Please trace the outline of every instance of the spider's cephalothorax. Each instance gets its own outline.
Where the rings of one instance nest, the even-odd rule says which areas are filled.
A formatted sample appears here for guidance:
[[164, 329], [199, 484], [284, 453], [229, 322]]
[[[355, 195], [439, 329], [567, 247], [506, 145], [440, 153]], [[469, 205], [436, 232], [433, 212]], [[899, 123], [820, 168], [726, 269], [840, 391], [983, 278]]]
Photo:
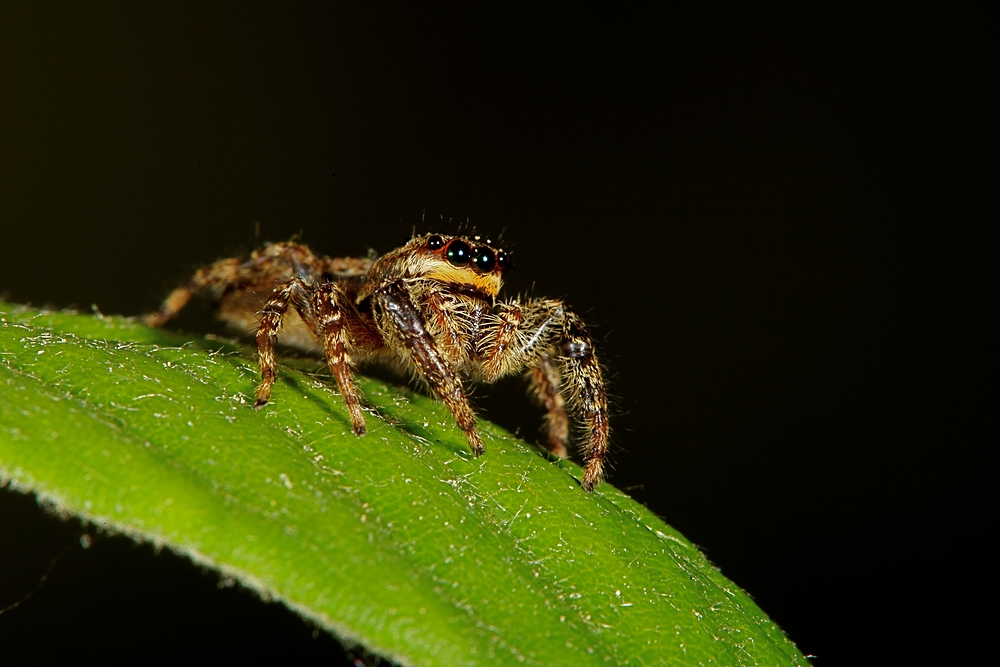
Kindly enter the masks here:
[[586, 436], [581, 445], [585, 468], [582, 486], [589, 491], [601, 480], [608, 436], [607, 403], [602, 375], [589, 335], [580, 319], [559, 300], [543, 299], [496, 301], [508, 256], [485, 238], [437, 235], [419, 236], [376, 260], [316, 257], [306, 246], [291, 242], [269, 245], [247, 257], [222, 260], [199, 270], [187, 283], [170, 294], [159, 311], [147, 317], [149, 323], [160, 327], [174, 317], [197, 291], [209, 291], [219, 303], [221, 318], [243, 329], [255, 329], [262, 379], [257, 391], [256, 408], [268, 403], [276, 373], [275, 345], [277, 341], [307, 350], [319, 344], [346, 403], [356, 435], [365, 434], [365, 420], [351, 366], [363, 361], [383, 361], [412, 371], [451, 410], [476, 457], [485, 450], [463, 387], [463, 377], [487, 383], [513, 373], [526, 372], [532, 396], [545, 407], [550, 450], [565, 458], [569, 431], [568, 410], [580, 418]]

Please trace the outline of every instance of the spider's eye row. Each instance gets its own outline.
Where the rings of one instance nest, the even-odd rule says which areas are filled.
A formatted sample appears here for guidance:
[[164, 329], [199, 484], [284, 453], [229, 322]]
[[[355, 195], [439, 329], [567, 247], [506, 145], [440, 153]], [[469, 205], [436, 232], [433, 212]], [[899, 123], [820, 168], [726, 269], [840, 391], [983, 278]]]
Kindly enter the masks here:
[[496, 257], [491, 249], [487, 247], [477, 247], [474, 252], [474, 263], [477, 269], [485, 273], [492, 271], [496, 264]]
[[508, 266], [509, 262], [507, 255], [502, 251], [498, 251], [496, 258], [496, 264], [500, 269], [504, 269]]
[[444, 245], [444, 241], [441, 237], [437, 235], [432, 235], [427, 241], [428, 249], [435, 250], [440, 249]]
[[468, 264], [472, 257], [472, 251], [469, 245], [463, 241], [456, 239], [449, 244], [445, 253], [448, 260], [453, 266], [464, 266]]

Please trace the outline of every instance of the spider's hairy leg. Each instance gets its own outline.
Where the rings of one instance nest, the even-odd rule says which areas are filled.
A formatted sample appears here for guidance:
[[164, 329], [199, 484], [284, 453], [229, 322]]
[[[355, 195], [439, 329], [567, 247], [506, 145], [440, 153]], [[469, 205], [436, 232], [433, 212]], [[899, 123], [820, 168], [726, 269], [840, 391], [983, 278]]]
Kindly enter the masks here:
[[581, 486], [589, 492], [603, 477], [604, 460], [607, 450], [608, 428], [606, 391], [601, 369], [593, 350], [592, 340], [581, 320], [572, 312], [565, 310], [559, 349], [559, 359], [566, 388], [570, 396], [570, 403], [580, 411], [588, 434], [584, 448], [584, 478]]
[[159, 310], [143, 317], [143, 321], [150, 326], [159, 327], [163, 326], [176, 316], [187, 304], [194, 295], [203, 290], [212, 289], [219, 291], [225, 287], [236, 282], [243, 261], [238, 257], [221, 260], [200, 269], [183, 285], [172, 291], [163, 302]]
[[352, 319], [354, 311], [349, 299], [338, 285], [329, 282], [320, 287], [313, 295], [313, 306], [322, 340], [327, 363], [337, 383], [351, 417], [353, 432], [360, 437], [366, 433], [365, 421], [361, 406], [361, 394], [354, 380], [348, 349], [349, 320]]
[[262, 380], [257, 389], [255, 406], [258, 410], [268, 402], [276, 374], [276, 362], [275, 345], [282, 320], [290, 304], [294, 305], [304, 323], [316, 334], [316, 317], [306, 284], [300, 278], [294, 278], [275, 288], [264, 307], [256, 337]]
[[461, 380], [455, 368], [450, 365], [427, 330], [425, 319], [415, 304], [404, 284], [400, 281], [394, 281], [377, 289], [373, 295], [379, 327], [387, 339], [396, 339], [409, 354], [414, 367], [437, 397], [445, 403], [466, 435], [470, 448], [476, 457], [486, 450], [475, 427], [475, 416], [465, 396]]
[[549, 450], [556, 455], [566, 459], [568, 452], [568, 418], [561, 390], [559, 372], [548, 353], [542, 351], [553, 335], [555, 318], [543, 304], [550, 304], [557, 310], [556, 302], [531, 302], [525, 312], [517, 301], [499, 304], [499, 316], [494, 325], [485, 329], [480, 352], [483, 358], [481, 369], [484, 381], [491, 382], [506, 374], [519, 371], [526, 366], [530, 367], [526, 375], [529, 382], [529, 394], [537, 403], [545, 408]]
[[535, 401], [546, 409], [545, 420], [547, 428], [549, 448], [552, 453], [562, 458], [568, 458], [569, 422], [561, 389], [558, 370], [548, 354], [541, 354], [535, 366], [528, 371], [529, 393]]
[[486, 333], [481, 351], [484, 380], [489, 381], [505, 374], [527, 368], [531, 394], [546, 407], [550, 446], [554, 453], [564, 452], [568, 436], [567, 406], [582, 419], [587, 435], [583, 445], [584, 469], [583, 488], [589, 492], [602, 479], [608, 436], [607, 401], [602, 373], [593, 349], [592, 340], [581, 320], [559, 300], [535, 299], [520, 304], [516, 302], [501, 304], [498, 318]]

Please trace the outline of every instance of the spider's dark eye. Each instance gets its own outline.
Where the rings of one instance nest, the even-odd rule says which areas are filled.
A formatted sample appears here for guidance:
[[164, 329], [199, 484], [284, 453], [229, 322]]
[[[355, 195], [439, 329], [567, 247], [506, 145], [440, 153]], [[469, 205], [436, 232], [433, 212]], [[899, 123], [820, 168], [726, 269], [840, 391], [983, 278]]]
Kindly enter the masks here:
[[496, 258], [496, 264], [502, 269], [507, 268], [509, 261], [507, 255], [502, 251], [498, 251]]
[[475, 249], [474, 254], [474, 263], [477, 269], [485, 273], [491, 272], [496, 264], [496, 257], [491, 249], [487, 247], [480, 247]]
[[454, 240], [448, 246], [446, 252], [446, 256], [449, 262], [455, 266], [463, 266], [469, 263], [471, 259], [472, 251], [468, 244], [461, 240]]
[[427, 244], [431, 250], [435, 250], [440, 249], [444, 245], [444, 241], [441, 237], [437, 235], [433, 235], [428, 239]]

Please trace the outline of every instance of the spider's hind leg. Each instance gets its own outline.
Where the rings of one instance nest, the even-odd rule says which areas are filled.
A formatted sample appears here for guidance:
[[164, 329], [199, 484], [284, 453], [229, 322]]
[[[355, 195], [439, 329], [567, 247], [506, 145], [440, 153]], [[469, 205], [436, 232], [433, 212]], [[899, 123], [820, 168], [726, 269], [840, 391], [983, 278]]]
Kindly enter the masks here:
[[187, 304], [194, 295], [204, 290], [213, 290], [221, 292], [224, 288], [237, 282], [242, 262], [241, 258], [231, 258], [218, 261], [210, 265], [201, 268], [183, 285], [172, 291], [163, 302], [160, 309], [143, 317], [143, 321], [150, 326], [157, 327], [162, 327], [175, 317]]

